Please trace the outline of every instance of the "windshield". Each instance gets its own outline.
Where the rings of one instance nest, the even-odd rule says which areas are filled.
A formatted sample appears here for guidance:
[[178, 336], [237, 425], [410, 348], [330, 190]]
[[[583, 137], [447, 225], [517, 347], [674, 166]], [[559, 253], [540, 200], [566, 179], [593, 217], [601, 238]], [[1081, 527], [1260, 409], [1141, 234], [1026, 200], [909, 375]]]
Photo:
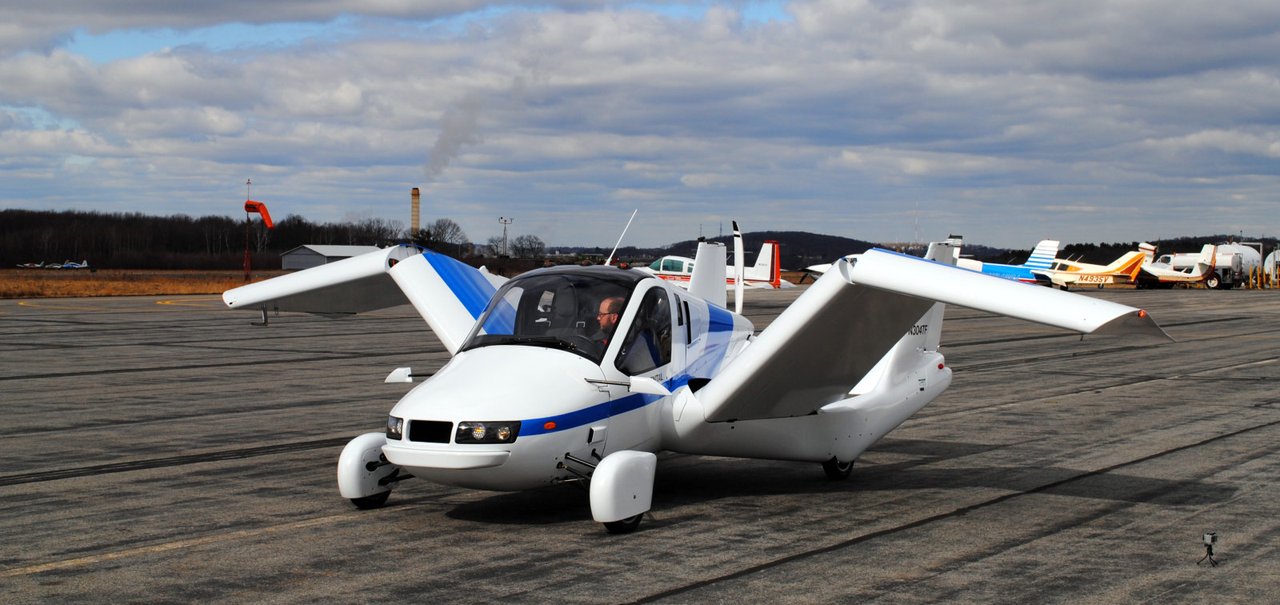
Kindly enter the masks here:
[[512, 279], [500, 288], [478, 321], [471, 334], [463, 344], [461, 350], [493, 345], [518, 345], [556, 348], [572, 352], [599, 363], [625, 306], [627, 299], [637, 283], [646, 276], [610, 267], [555, 269], [534, 272]]

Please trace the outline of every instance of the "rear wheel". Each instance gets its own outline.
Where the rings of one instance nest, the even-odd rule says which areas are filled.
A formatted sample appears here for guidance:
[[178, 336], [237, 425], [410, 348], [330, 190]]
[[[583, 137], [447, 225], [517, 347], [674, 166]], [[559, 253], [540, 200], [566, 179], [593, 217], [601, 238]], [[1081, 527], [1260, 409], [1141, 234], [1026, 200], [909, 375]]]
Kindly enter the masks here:
[[850, 476], [853, 466], [853, 461], [843, 462], [834, 457], [829, 460], [822, 463], [823, 469], [829, 479], [834, 480], [843, 480]]
[[634, 532], [638, 527], [642, 519], [643, 513], [617, 521], [603, 523], [609, 534], [628, 534]]
[[1221, 283], [1219, 276], [1215, 275], [1210, 275], [1205, 282], [1206, 287], [1210, 289], [1216, 289], [1220, 287]]

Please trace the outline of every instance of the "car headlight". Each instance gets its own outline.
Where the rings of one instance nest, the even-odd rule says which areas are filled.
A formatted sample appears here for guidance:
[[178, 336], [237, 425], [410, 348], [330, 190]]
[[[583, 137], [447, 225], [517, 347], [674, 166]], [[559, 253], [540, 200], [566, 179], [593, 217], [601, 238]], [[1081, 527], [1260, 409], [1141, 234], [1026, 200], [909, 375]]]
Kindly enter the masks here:
[[389, 416], [387, 421], [386, 436], [388, 439], [401, 440], [403, 435], [404, 423], [404, 419], [393, 416]]
[[497, 422], [462, 422], [458, 424], [455, 436], [455, 443], [509, 443], [514, 441], [518, 435], [520, 425], [520, 421], [501, 421]]

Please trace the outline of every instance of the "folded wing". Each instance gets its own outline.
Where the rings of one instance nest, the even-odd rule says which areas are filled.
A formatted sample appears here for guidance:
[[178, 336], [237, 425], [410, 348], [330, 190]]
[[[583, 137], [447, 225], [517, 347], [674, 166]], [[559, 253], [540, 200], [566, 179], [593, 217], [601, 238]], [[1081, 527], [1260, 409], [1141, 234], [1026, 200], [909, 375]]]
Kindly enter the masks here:
[[809, 415], [823, 406], [842, 399], [937, 301], [1014, 317], [1084, 333], [1113, 332], [1140, 333], [1169, 338], [1142, 310], [1111, 302], [1032, 285], [1023, 284], [875, 248], [859, 257], [839, 260], [767, 328], [739, 357], [697, 393], [709, 422]]
[[354, 314], [411, 303], [452, 354], [457, 350], [504, 279], [467, 265], [444, 255], [407, 246], [399, 246], [365, 254], [226, 291], [222, 297], [229, 308], [297, 311], [329, 315]]

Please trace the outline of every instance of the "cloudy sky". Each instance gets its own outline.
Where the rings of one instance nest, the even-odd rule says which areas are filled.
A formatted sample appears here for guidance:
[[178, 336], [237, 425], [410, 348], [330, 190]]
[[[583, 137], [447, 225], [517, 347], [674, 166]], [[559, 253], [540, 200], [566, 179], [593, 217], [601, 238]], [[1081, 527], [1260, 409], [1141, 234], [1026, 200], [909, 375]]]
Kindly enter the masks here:
[[0, 207], [238, 216], [247, 178], [276, 218], [296, 213], [315, 221], [375, 218], [408, 222], [409, 188], [423, 188], [426, 220], [451, 217], [477, 242], [502, 232], [498, 217], [513, 217], [512, 234], [535, 234], [550, 244], [612, 245], [633, 209], [641, 210], [626, 242], [654, 246], [721, 231], [735, 218], [748, 230], [803, 230], [877, 241], [926, 241], [957, 232], [973, 243], [1025, 248], [1046, 236], [1070, 242], [1126, 241], [1195, 234], [1280, 235], [1280, 1], [879, 1], [707, 2], [312, 0], [173, 2], [166, 0], [0, 0]]

